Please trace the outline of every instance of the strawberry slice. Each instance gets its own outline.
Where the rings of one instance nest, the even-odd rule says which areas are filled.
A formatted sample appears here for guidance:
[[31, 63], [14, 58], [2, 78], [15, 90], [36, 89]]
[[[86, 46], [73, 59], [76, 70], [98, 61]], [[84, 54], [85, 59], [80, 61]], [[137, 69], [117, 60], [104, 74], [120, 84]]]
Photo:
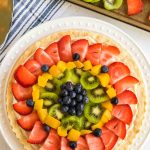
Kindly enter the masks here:
[[68, 138], [62, 137], [61, 137], [61, 150], [73, 150], [69, 147], [69, 143], [67, 139]]
[[120, 54], [120, 51], [117, 47], [108, 45], [102, 45], [102, 51], [100, 57], [100, 64], [104, 65], [108, 65], [112, 62], [114, 57]]
[[100, 60], [101, 50], [102, 44], [98, 43], [92, 45], [90, 45], [88, 49], [88, 51], [86, 57], [87, 60], [90, 60], [93, 65], [97, 65], [100, 64]]
[[75, 150], [89, 150], [87, 143], [85, 139], [86, 138], [80, 137], [79, 138], [77, 142], [77, 148], [76, 146]]
[[112, 111], [112, 115], [122, 121], [127, 124], [130, 124], [132, 120], [133, 116], [132, 111], [129, 105], [127, 104], [123, 104], [125, 105], [118, 105], [114, 106]]
[[144, 4], [142, 0], [127, 0], [128, 10], [128, 15], [134, 15], [140, 13], [143, 9], [144, 8]]
[[38, 76], [42, 74], [41, 67], [41, 66], [36, 60], [32, 59], [28, 60], [24, 65], [24, 67], [28, 69], [30, 72], [36, 76]]
[[111, 131], [105, 127], [102, 128], [102, 133], [101, 137], [103, 142], [105, 146], [105, 149], [110, 150], [114, 147], [118, 139], [118, 137]]
[[14, 96], [17, 101], [21, 101], [32, 98], [32, 87], [25, 88], [20, 85], [21, 84], [15, 83], [13, 81], [12, 86], [12, 92]]
[[121, 93], [118, 95], [117, 94], [118, 101], [118, 105], [123, 104], [130, 104], [128, 105], [133, 104], [137, 104], [137, 98], [135, 94], [131, 91], [127, 90], [125, 90], [125, 91]]
[[27, 141], [28, 142], [32, 144], [40, 144], [45, 140], [48, 135], [48, 133], [44, 130], [43, 125], [40, 121], [36, 121], [32, 130]]
[[58, 135], [56, 130], [52, 129], [51, 129], [49, 134], [47, 138], [42, 146], [39, 150], [60, 150], [60, 142], [61, 144], [60, 137]]
[[54, 61], [52, 59], [42, 48], [38, 48], [35, 53], [34, 55], [34, 59], [39, 63], [42, 65], [46, 65], [50, 66], [54, 64]]
[[22, 101], [18, 102], [14, 104], [13, 105], [14, 110], [21, 115], [27, 115], [31, 113], [33, 109], [30, 107], [26, 105], [26, 101]]
[[72, 61], [71, 45], [71, 39], [70, 35], [67, 35], [63, 37], [58, 41], [58, 50], [59, 52], [60, 60], [67, 62]]
[[37, 114], [38, 113], [34, 111], [30, 114], [25, 116], [23, 116], [19, 119], [17, 119], [17, 123], [25, 130], [29, 131], [32, 130], [33, 126], [34, 126], [35, 122], [39, 120], [39, 118]]
[[88, 40], [84, 39], [82, 39], [75, 41], [72, 45], [71, 44], [72, 54], [78, 53], [80, 56], [80, 60], [81, 62], [84, 61], [86, 55], [88, 50], [88, 44], [89, 46]]
[[109, 67], [109, 71], [110, 79], [111, 84], [114, 84], [118, 81], [129, 75], [130, 75], [130, 71], [128, 67], [124, 64], [121, 62], [116, 62], [112, 63]]
[[35, 84], [37, 79], [35, 75], [33, 74], [23, 66], [21, 64], [17, 69], [14, 75], [15, 79], [23, 86], [26, 87], [32, 86], [31, 85]]
[[139, 82], [136, 78], [131, 76], [128, 76], [122, 79], [116, 83], [115, 82], [114, 87], [116, 90], [117, 94], [119, 94], [126, 90], [130, 88], [134, 88], [132, 87]]
[[104, 150], [105, 148], [101, 138], [97, 137], [95, 137], [95, 136], [91, 134], [87, 134], [85, 137], [86, 139], [87, 145], [88, 143], [89, 150], [96, 150], [94, 149], [99, 150]]
[[58, 63], [56, 62], [60, 61], [60, 59], [58, 51], [58, 46], [57, 42], [53, 42], [55, 43], [50, 44], [45, 50], [46, 53], [52, 58], [55, 63]]
[[126, 135], [126, 127], [125, 123], [124, 123], [120, 120], [116, 118], [111, 119], [113, 120], [108, 121], [105, 125], [105, 127], [111, 131], [116, 135], [122, 139], [124, 139]]

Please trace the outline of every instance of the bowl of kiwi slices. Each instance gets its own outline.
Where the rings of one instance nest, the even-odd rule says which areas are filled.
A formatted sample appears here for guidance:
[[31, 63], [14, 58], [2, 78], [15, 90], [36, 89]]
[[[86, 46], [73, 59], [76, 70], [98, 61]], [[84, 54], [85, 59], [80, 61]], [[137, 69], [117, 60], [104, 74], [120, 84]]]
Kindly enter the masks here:
[[17, 150], [47, 150], [51, 149], [58, 150], [62, 149], [91, 150], [98, 149], [102, 150], [111, 149], [138, 149], [146, 138], [150, 129], [149, 123], [150, 119], [149, 114], [150, 106], [146, 96], [150, 96], [146, 89], [150, 84], [148, 76], [149, 65], [134, 42], [128, 36], [118, 29], [111, 25], [99, 20], [82, 17], [74, 17], [61, 19], [48, 22], [32, 30], [26, 34], [13, 46], [4, 60], [1, 67], [0, 86], [0, 96], [1, 103], [0, 108], [0, 123], [1, 131], [5, 139], [11, 148]]

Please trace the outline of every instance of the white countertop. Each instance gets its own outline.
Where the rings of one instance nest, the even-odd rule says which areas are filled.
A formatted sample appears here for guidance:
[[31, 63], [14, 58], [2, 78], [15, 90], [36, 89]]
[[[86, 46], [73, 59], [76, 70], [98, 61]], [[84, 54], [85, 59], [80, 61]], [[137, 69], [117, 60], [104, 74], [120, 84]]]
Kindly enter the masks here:
[[[150, 63], [150, 32], [145, 31], [132, 26], [121, 22], [103, 15], [100, 14], [89, 10], [75, 5], [68, 2], [65, 2], [65, 3], [53, 17], [53, 19], [64, 17], [73, 16], [85, 16], [92, 17], [103, 20], [112, 24], [118, 27], [124, 31], [125, 32], [132, 37], [139, 46], [144, 54]], [[10, 150], [10, 149], [5, 142], [0, 133], [0, 150]], [[150, 144], [150, 134], [149, 137], [145, 142], [141, 150], [149, 150]]]

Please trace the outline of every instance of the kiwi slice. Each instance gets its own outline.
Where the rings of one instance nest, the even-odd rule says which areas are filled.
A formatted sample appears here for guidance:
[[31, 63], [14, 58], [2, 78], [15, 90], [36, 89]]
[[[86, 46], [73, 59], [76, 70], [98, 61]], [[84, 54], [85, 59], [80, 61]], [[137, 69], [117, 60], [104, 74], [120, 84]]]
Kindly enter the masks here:
[[74, 68], [74, 73], [80, 78], [82, 73], [85, 72], [81, 69], [76, 68], [75, 70]]
[[61, 85], [68, 81], [69, 78], [70, 80], [71, 72], [69, 70], [65, 70], [67, 71], [64, 71], [64, 73], [61, 73], [58, 77], [53, 79], [54, 84], [56, 84], [56, 86], [60, 88]]
[[105, 92], [103, 88], [99, 87], [96, 88], [88, 91], [87, 92], [88, 97], [90, 101], [90, 102], [95, 103], [101, 103], [106, 101], [110, 99], [109, 98]]
[[96, 122], [97, 124], [100, 119], [104, 111], [104, 107], [103, 109], [100, 104], [92, 103], [87, 103], [85, 106], [84, 111], [84, 115], [86, 118], [90, 123], [94, 123], [95, 124]]
[[63, 115], [63, 113], [61, 111], [61, 105], [59, 104], [54, 104], [54, 105], [50, 107], [49, 111], [49, 115], [59, 120], [62, 119]]
[[88, 72], [83, 72], [80, 79], [80, 82], [85, 89], [90, 90], [95, 88], [99, 85], [99, 81], [97, 77], [95, 76], [94, 76]]
[[69, 130], [73, 128], [77, 130], [81, 130], [83, 126], [83, 119], [79, 118], [81, 117], [73, 116], [68, 116], [64, 118], [61, 120], [61, 127], [62, 125], [65, 129]]
[[118, 9], [122, 6], [123, 2], [123, 0], [103, 0], [104, 4], [104, 8], [108, 10], [111, 10]]
[[43, 99], [44, 99], [43, 105], [46, 107], [48, 107], [57, 102], [58, 98], [58, 97], [55, 93], [49, 92], [44, 92], [40, 94], [40, 98]]
[[90, 129], [92, 123], [90, 123], [86, 118], [84, 124], [84, 129]]
[[67, 80], [70, 81], [74, 83], [75, 84], [80, 82], [78, 75], [75, 73], [75, 69], [69, 70], [70, 72], [70, 79]]

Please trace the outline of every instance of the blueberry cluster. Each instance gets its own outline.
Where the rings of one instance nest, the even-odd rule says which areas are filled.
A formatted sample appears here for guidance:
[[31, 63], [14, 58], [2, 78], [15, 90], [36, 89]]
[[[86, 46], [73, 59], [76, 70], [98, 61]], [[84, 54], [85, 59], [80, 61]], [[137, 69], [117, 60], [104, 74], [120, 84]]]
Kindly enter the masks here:
[[73, 82], [67, 82], [61, 86], [61, 88], [60, 97], [58, 101], [62, 104], [61, 107], [62, 112], [67, 113], [71, 115], [75, 115], [79, 116], [82, 115], [84, 108], [84, 104], [88, 102], [89, 98], [88, 100], [87, 94], [85, 89], [83, 89], [82, 85], [80, 83], [74, 84], [71, 83]]

